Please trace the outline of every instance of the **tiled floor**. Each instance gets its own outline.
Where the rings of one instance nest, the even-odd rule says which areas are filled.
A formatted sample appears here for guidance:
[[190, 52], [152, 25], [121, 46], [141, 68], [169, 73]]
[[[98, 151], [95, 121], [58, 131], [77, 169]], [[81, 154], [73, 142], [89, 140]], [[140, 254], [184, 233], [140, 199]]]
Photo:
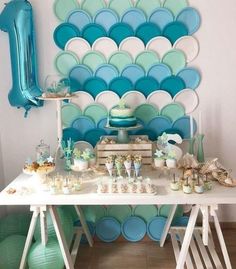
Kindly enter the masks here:
[[[80, 248], [76, 264], [76, 269], [146, 269], [174, 269], [176, 264], [175, 262], [173, 250], [172, 245], [170, 241], [167, 242], [164, 248], [160, 248], [158, 244], [145, 239], [145, 242], [133, 243], [119, 241], [115, 243], [107, 244], [99, 242], [96, 242], [93, 248], [83, 245]], [[236, 230], [225, 230], [224, 233], [227, 244], [232, 262], [232, 268], [236, 269]], [[217, 250], [219, 247], [216, 240], [216, 244]]]

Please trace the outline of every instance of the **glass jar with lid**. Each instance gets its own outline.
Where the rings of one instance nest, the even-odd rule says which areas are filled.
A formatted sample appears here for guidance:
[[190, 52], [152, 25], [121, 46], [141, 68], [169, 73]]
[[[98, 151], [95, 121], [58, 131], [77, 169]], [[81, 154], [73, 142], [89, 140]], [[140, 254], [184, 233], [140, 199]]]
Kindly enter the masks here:
[[40, 140], [40, 144], [36, 146], [36, 158], [37, 162], [45, 162], [48, 160], [46, 159], [50, 157], [50, 146], [46, 144], [45, 144], [43, 140]]

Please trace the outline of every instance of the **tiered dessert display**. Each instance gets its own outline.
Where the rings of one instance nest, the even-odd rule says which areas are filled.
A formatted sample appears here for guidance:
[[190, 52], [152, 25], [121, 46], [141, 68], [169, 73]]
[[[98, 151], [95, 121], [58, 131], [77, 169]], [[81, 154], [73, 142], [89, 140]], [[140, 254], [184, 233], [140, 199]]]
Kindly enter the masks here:
[[120, 103], [116, 106], [112, 108], [109, 114], [108, 121], [106, 128], [111, 130], [118, 131], [117, 140], [118, 143], [129, 143], [130, 139], [129, 138], [128, 131], [139, 129], [142, 126], [138, 124], [137, 120], [134, 116], [134, 114], [133, 109], [132, 109], [125, 104], [124, 100], [121, 99]]

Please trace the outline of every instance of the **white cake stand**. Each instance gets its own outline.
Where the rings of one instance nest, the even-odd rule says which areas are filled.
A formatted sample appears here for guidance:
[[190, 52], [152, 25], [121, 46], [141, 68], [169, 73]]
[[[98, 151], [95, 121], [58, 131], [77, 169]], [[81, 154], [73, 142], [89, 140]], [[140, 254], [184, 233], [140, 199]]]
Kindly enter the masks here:
[[57, 127], [57, 141], [58, 143], [56, 153], [55, 159], [57, 157], [58, 153], [61, 149], [62, 145], [61, 145], [63, 133], [62, 130], [62, 116], [61, 112], [62, 102], [64, 100], [70, 100], [77, 97], [76, 95], [69, 95], [71, 96], [63, 97], [36, 97], [40, 100], [47, 101], [52, 101], [56, 102], [56, 109]]
[[128, 133], [128, 131], [134, 130], [142, 128], [142, 125], [138, 124], [138, 125], [131, 127], [113, 127], [109, 125], [108, 124], [105, 128], [110, 130], [117, 131], [118, 131], [117, 140], [117, 142], [121, 144], [125, 144], [129, 143], [130, 139]]

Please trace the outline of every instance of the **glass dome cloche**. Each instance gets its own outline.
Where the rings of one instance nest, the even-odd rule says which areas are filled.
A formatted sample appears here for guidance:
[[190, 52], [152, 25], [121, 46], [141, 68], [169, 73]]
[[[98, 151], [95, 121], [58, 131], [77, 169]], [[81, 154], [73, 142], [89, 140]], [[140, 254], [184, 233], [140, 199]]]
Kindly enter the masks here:
[[70, 88], [70, 84], [69, 80], [58, 75], [48, 75], [45, 80], [44, 85], [44, 87], [42, 97], [45, 98], [56, 98], [67, 97], [71, 96]]

